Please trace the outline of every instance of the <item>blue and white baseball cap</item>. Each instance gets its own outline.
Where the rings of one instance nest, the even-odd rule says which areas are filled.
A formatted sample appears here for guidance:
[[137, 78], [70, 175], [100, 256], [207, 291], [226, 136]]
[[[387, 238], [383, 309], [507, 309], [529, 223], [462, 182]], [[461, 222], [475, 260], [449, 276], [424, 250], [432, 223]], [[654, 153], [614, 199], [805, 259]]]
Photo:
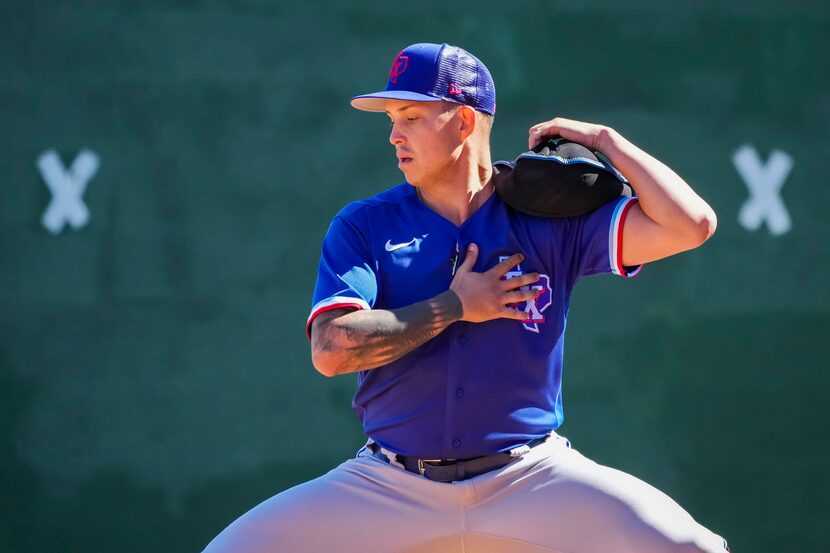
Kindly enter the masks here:
[[398, 54], [393, 62], [384, 91], [357, 96], [351, 99], [351, 105], [360, 110], [378, 112], [385, 112], [385, 101], [390, 99], [434, 102], [442, 100], [469, 106], [477, 110], [491, 115], [495, 114], [496, 104], [495, 87], [490, 72], [480, 60], [462, 48], [446, 44], [417, 43], [407, 47]]

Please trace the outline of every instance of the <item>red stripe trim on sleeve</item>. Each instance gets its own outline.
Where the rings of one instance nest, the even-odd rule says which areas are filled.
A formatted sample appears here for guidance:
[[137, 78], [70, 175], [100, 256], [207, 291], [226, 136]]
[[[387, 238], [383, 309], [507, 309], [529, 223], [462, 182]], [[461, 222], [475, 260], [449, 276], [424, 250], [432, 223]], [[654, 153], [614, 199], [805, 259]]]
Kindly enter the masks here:
[[637, 266], [636, 269], [629, 274], [624, 267], [622, 258], [623, 256], [623, 235], [624, 227], [629, 211], [638, 201], [636, 197], [628, 201], [621, 212], [617, 229], [617, 251], [616, 268], [619, 274], [626, 277], [634, 276], [639, 271], [642, 266]]
[[311, 340], [311, 325], [314, 319], [322, 313], [336, 309], [350, 308], [354, 308], [357, 310], [365, 309], [365, 306], [359, 303], [345, 303], [337, 303], [321, 307], [312, 313], [307, 320], [306, 328], [307, 338]]

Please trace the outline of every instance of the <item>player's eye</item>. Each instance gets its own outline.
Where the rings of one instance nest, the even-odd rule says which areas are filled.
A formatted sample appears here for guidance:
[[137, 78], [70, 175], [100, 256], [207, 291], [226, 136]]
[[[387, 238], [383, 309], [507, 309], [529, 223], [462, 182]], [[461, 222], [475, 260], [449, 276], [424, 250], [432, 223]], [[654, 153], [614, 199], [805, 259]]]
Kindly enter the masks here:
[[[413, 122], [419, 119], [418, 118], [417, 116], [409, 116], [411, 117], [407, 117], [404, 119], [408, 122]], [[394, 126], [394, 120], [390, 119], [388, 123], [390, 127]]]

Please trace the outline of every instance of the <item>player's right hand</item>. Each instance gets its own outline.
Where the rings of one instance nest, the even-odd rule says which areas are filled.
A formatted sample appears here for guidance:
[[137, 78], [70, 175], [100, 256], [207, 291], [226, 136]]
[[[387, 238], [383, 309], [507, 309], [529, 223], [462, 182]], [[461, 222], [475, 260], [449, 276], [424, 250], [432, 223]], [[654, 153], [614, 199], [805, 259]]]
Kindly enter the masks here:
[[519, 288], [533, 284], [539, 280], [539, 273], [531, 273], [508, 279], [503, 279], [506, 273], [524, 261], [524, 256], [518, 252], [486, 271], [480, 273], [472, 271], [478, 256], [478, 247], [474, 244], [470, 244], [464, 261], [458, 269], [449, 288], [458, 296], [462, 306], [461, 320], [472, 322], [482, 322], [499, 318], [508, 318], [523, 321], [528, 318], [524, 310], [508, 307], [508, 304], [522, 304], [535, 298], [538, 290], [517, 290]]

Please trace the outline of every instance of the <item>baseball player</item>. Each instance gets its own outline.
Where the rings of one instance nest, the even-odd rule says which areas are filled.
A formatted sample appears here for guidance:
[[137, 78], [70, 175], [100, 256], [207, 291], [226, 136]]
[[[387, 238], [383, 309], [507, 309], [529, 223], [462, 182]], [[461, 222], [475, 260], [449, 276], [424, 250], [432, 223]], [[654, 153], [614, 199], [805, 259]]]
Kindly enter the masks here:
[[[565, 322], [572, 288], [581, 277], [603, 272], [632, 277], [642, 264], [697, 247], [713, 234], [717, 220], [711, 208], [674, 172], [608, 127], [558, 118], [530, 127], [529, 147], [554, 134], [604, 153], [631, 183], [638, 196], [614, 199], [586, 216], [546, 219], [511, 210], [493, 190], [489, 137], [496, 108], [494, 80], [482, 62], [463, 49], [445, 44], [414, 44], [395, 57], [385, 90], [352, 98], [354, 108], [385, 113], [391, 121], [390, 140], [406, 182], [340, 210], [324, 238], [312, 310], [307, 322], [314, 366], [326, 376], [358, 373], [353, 406], [369, 440], [356, 456], [321, 477], [278, 494], [240, 517], [209, 544], [208, 552], [511, 552], [608, 553], [723, 552], [726, 542], [699, 524], [669, 497], [637, 478], [586, 459], [555, 431], [563, 422], [561, 379]], [[296, 455], [314, 455], [313, 443], [294, 448]]]

